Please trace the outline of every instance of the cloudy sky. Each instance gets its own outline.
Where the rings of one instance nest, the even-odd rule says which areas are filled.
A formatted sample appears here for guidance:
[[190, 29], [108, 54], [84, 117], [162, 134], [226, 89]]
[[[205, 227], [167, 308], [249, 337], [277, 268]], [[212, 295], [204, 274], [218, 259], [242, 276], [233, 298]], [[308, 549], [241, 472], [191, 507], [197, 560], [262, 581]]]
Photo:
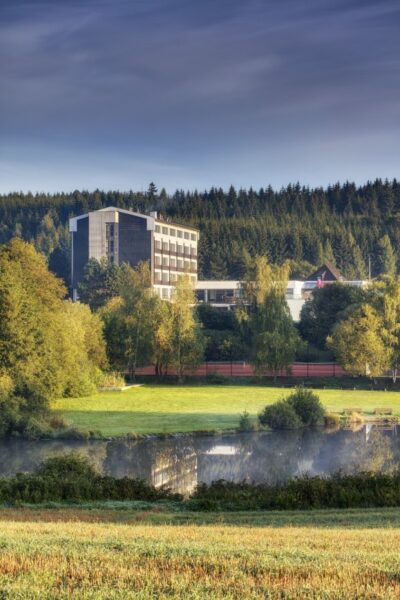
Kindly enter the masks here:
[[212, 186], [280, 186], [294, 181], [318, 186], [337, 181], [400, 177], [400, 0], [4, 0], [0, 1], [0, 191], [22, 190], [43, 191], [83, 189], [146, 189], [151, 180], [171, 191], [176, 188], [201, 189]]

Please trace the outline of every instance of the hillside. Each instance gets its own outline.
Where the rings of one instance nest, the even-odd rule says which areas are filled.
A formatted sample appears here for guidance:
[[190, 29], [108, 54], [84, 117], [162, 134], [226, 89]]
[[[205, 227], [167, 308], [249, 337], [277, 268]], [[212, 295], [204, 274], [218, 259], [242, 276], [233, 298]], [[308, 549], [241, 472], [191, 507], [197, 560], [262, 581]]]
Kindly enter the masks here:
[[313, 189], [292, 185], [276, 192], [269, 187], [258, 191], [213, 188], [203, 193], [178, 191], [169, 197], [163, 189], [159, 194], [151, 185], [148, 192], [74, 192], [70, 194], [31, 194], [11, 193], [0, 197], [0, 244], [17, 234], [32, 242], [50, 258], [50, 268], [68, 280], [69, 266], [68, 217], [112, 205], [146, 212], [156, 208], [163, 217], [197, 226], [201, 229], [200, 251], [200, 278], [239, 278], [243, 275], [248, 255], [267, 254], [272, 262], [279, 263], [287, 259], [293, 260], [292, 277], [305, 277], [313, 267], [329, 259], [350, 279], [366, 278], [370, 256], [373, 275], [392, 271], [399, 267], [400, 255], [397, 250], [400, 246], [400, 183], [377, 180], [359, 187], [351, 183], [329, 187]]

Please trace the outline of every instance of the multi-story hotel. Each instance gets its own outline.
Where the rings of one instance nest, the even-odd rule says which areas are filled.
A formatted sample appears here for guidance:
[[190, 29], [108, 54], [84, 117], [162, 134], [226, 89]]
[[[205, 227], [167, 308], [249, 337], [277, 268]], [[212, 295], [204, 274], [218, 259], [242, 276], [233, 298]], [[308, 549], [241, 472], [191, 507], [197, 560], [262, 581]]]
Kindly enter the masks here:
[[143, 261], [148, 261], [151, 267], [152, 285], [159, 295], [165, 299], [170, 298], [172, 289], [180, 274], [187, 273], [191, 276], [194, 287], [197, 281], [198, 264], [197, 255], [199, 232], [195, 228], [159, 219], [155, 211], [147, 215], [113, 207], [109, 207], [71, 218], [69, 224], [72, 237], [71, 252], [71, 266], [72, 295], [75, 300], [78, 296], [78, 285], [82, 281], [86, 264], [92, 258], [99, 260], [104, 258], [119, 265], [125, 262], [134, 267]]

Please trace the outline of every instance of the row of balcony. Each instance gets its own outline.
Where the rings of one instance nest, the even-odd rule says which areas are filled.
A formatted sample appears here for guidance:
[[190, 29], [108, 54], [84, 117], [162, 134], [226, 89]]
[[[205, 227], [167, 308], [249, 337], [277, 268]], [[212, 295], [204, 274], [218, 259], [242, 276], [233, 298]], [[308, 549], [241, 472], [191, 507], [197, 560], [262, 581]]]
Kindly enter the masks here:
[[[197, 269], [191, 268], [183, 268], [173, 267], [169, 268], [164, 266], [162, 268], [160, 265], [156, 265], [155, 268], [156, 269], [161, 272], [170, 274], [171, 273], [183, 274], [184, 273], [195, 274], [198, 272]], [[155, 276], [157, 276], [157, 274], [155, 271]]]
[[197, 259], [198, 255], [197, 252], [191, 251], [188, 249], [183, 250], [174, 252], [169, 250], [163, 250], [159, 248], [155, 248], [155, 253], [164, 256], [169, 256], [173, 257], [180, 256], [186, 256], [195, 259]]
[[164, 280], [155, 277], [154, 281], [154, 285], [165, 285], [172, 286], [176, 285], [177, 281], [176, 279], [164, 279]]
[[[192, 264], [184, 264], [185, 263], [189, 263], [189, 261], [179, 261], [178, 263], [174, 264], [166, 264], [163, 262], [155, 260], [154, 266], [157, 270], [162, 268], [168, 270], [183, 270], [190, 269], [198, 271], [197, 270], [197, 263], [194, 263], [194, 261], [191, 261]], [[180, 266], [179, 263], [179, 262], [183, 263]]]

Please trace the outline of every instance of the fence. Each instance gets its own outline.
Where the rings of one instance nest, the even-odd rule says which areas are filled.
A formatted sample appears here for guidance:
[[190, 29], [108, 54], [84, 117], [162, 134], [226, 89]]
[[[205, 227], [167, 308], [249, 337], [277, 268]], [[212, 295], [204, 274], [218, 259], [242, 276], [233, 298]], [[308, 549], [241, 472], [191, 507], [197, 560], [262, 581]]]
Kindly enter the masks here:
[[[295, 362], [289, 369], [285, 369], [279, 372], [278, 376], [283, 377], [336, 377], [345, 375], [343, 370], [337, 363], [305, 363]], [[233, 377], [245, 377], [254, 376], [254, 369], [248, 362], [205, 362], [198, 367], [194, 372], [187, 371], [187, 375], [204, 376], [216, 373], [221, 375]], [[155, 375], [155, 371], [153, 366], [139, 367], [136, 372], [137, 375]], [[171, 367], [168, 371], [168, 375], [175, 375], [176, 371]], [[264, 375], [271, 377], [272, 373], [265, 372]]]

